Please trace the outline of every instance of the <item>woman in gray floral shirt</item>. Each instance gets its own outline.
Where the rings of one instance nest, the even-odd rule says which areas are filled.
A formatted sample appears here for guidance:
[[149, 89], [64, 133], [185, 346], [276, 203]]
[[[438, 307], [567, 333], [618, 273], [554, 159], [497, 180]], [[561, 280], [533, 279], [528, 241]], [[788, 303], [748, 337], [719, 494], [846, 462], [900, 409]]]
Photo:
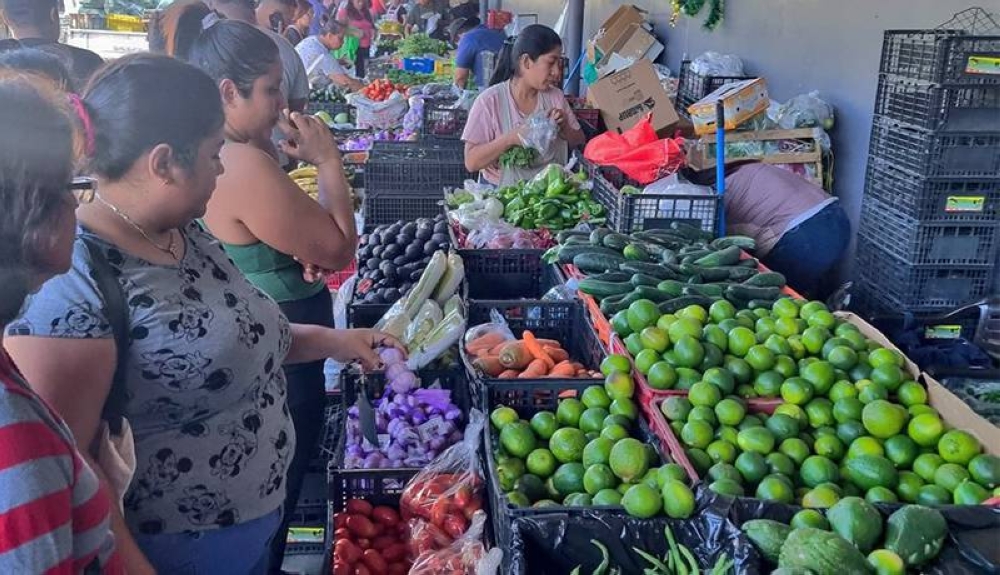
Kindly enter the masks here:
[[[6, 346], [30, 382], [66, 420], [81, 446], [94, 446], [117, 363], [112, 320], [93, 254], [106, 261], [126, 301], [129, 345], [123, 366], [128, 398], [125, 414], [134, 432], [137, 470], [124, 500], [124, 524], [118, 516], [116, 538], [130, 574], [150, 572], [150, 564], [159, 573], [266, 573], [268, 543], [279, 524], [286, 470], [296, 440], [286, 404], [286, 385], [281, 365], [327, 358], [377, 365], [377, 345], [399, 345], [392, 338], [370, 330], [339, 331], [315, 326], [290, 325], [272, 299], [257, 290], [236, 268], [216, 240], [194, 223], [203, 213], [223, 167], [219, 159], [223, 118], [218, 86], [200, 70], [164, 56], [138, 55], [120, 59], [96, 75], [78, 106], [87, 141], [90, 171], [98, 178], [95, 201], [78, 209], [78, 231], [70, 273], [53, 279], [29, 300], [19, 319], [7, 327]], [[326, 127], [307, 118], [298, 122], [297, 145], [318, 156], [328, 153], [319, 136]], [[262, 110], [282, 103], [256, 84], [240, 105]]]

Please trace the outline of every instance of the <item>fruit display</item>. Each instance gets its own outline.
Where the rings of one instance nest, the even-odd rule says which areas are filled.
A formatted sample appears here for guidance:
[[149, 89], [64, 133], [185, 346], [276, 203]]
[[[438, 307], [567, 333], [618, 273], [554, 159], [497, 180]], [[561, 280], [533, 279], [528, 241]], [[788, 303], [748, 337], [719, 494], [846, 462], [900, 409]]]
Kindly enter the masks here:
[[753, 250], [755, 243], [750, 237], [730, 236], [713, 239], [701, 230], [686, 224], [674, 222], [669, 229], [656, 229], [625, 235], [601, 227], [591, 232], [569, 232], [562, 237], [560, 247], [547, 254], [547, 260], [566, 264], [572, 264], [587, 276], [579, 285], [580, 291], [597, 299], [602, 312], [609, 317], [629, 307], [631, 303], [643, 299], [654, 301], [662, 313], [672, 313], [690, 305], [711, 306], [715, 301], [724, 300], [740, 309], [767, 308], [783, 295], [786, 281], [782, 274], [774, 272], [759, 272], [757, 260], [744, 257], [744, 250]]
[[432, 256], [440, 250], [447, 250], [450, 246], [447, 223], [442, 215], [432, 220], [424, 218], [413, 222], [398, 221], [392, 224], [379, 226], [361, 237], [358, 253], [358, 283], [355, 290], [355, 302], [370, 304], [392, 304], [408, 293], [415, 283], [419, 280]]
[[507, 379], [530, 379], [553, 378], [567, 379], [582, 378], [603, 378], [602, 373], [587, 369], [582, 363], [573, 360], [559, 341], [536, 338], [531, 331], [524, 331], [521, 339], [510, 338], [498, 331], [493, 331], [469, 338], [476, 333], [471, 330], [466, 336], [465, 351], [472, 359], [472, 365], [479, 375], [490, 378]]
[[529, 182], [522, 182], [498, 190], [496, 196], [504, 205], [503, 219], [513, 225], [523, 229], [538, 229], [543, 228], [555, 231], [570, 229], [583, 222], [599, 225], [605, 221], [605, 208], [592, 198], [590, 191], [583, 186], [588, 177], [582, 172], [570, 175], [559, 165], [550, 165]]
[[333, 550], [332, 575], [355, 575], [359, 573], [380, 573], [392, 575], [406, 575], [412, 563], [408, 557], [409, 527], [401, 518], [397, 510], [387, 506], [375, 506], [363, 499], [351, 499], [346, 502], [345, 511], [333, 514]]
[[[928, 401], [927, 391], [905, 368], [903, 355], [867, 339], [858, 327], [831, 314], [823, 303], [779, 298], [771, 308], [738, 311], [724, 299], [707, 308], [692, 305], [675, 313], [661, 314], [653, 301], [636, 301], [611, 322], [635, 358], [635, 367], [654, 389], [687, 389], [687, 396], [668, 397], [657, 404], [694, 467], [714, 491], [818, 508], [827, 508], [846, 496], [861, 496], [870, 501], [931, 504], [981, 504], [1000, 481], [1000, 458], [982, 453], [980, 442], [968, 432], [949, 428]], [[748, 398], [781, 397], [772, 413], [750, 408]]]
[[361, 90], [361, 94], [368, 99], [375, 102], [382, 102], [387, 100], [395, 93], [405, 94], [407, 90], [407, 86], [403, 84], [395, 83], [387, 79], [378, 79], [373, 81]]
[[[905, 505], [894, 511], [884, 521], [881, 513], [870, 503], [857, 497], [847, 497], [838, 502], [823, 515], [813, 510], [802, 511], [793, 518], [791, 526], [769, 519], [756, 519], [745, 522], [742, 527], [744, 533], [766, 560], [782, 569], [807, 571], [819, 575], [839, 575], [843, 573], [885, 575], [902, 575], [909, 570], [917, 570], [933, 561], [941, 551], [948, 535], [948, 522], [938, 510], [922, 505]], [[814, 518], [804, 523], [798, 518], [808, 512]]]
[[449, 48], [446, 42], [441, 41], [430, 38], [427, 34], [417, 33], [408, 36], [401, 40], [398, 47], [397, 54], [402, 57], [419, 57], [431, 55], [436, 56], [443, 56], [448, 53]]
[[495, 441], [492, 447], [496, 483], [504, 494], [508, 505], [524, 508], [609, 506], [622, 508], [633, 517], [648, 518], [664, 514], [675, 519], [688, 518], [695, 510], [695, 497], [687, 482], [688, 476], [682, 467], [674, 463], [660, 464], [660, 457], [654, 447], [633, 435], [638, 428], [639, 409], [633, 400], [634, 384], [626, 373], [615, 370], [612, 363], [601, 366], [608, 375], [604, 384], [587, 387], [576, 397], [560, 398], [555, 412], [540, 410], [523, 419], [516, 409], [502, 405], [495, 407], [490, 415]]

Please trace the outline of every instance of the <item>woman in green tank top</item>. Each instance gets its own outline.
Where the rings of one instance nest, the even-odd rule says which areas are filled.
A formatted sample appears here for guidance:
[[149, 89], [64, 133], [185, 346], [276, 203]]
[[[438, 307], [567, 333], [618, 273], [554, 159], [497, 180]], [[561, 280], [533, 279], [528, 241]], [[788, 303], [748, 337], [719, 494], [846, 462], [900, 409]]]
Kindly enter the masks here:
[[[249, 24], [229, 20], [215, 22], [203, 4], [188, 6], [166, 35], [174, 56], [183, 58], [207, 72], [218, 84], [225, 114], [225, 143], [220, 154], [225, 173], [220, 177], [202, 223], [222, 242], [225, 250], [249, 280], [279, 303], [291, 322], [333, 326], [331, 295], [313, 269], [338, 270], [347, 266], [354, 256], [357, 240], [353, 209], [339, 151], [328, 127], [311, 116], [288, 112], [280, 90], [282, 69], [277, 48], [271, 39]], [[284, 517], [290, 516], [298, 497], [305, 471], [321, 430], [325, 400], [323, 362], [287, 367], [288, 403], [298, 440], [288, 474]], [[256, 147], [254, 142], [268, 142], [276, 124], [288, 137], [280, 146], [288, 157], [317, 166], [319, 190], [318, 201], [308, 197], [280, 167], [272, 151]], [[280, 568], [287, 531], [287, 520], [275, 537], [271, 552], [272, 571]]]

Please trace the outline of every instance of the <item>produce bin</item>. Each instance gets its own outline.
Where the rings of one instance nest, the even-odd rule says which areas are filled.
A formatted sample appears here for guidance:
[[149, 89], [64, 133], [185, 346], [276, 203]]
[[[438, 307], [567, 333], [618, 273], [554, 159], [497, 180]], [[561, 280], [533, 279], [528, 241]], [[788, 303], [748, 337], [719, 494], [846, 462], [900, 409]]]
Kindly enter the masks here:
[[979, 86], [1000, 85], [1000, 76], [976, 72], [977, 62], [969, 59], [977, 55], [994, 56], [1000, 52], [1000, 36], [981, 36], [971, 35], [961, 30], [939, 28], [932, 30], [889, 30], [885, 32], [881, 57], [880, 72], [914, 80], [944, 84]]
[[675, 107], [678, 114], [685, 118], [690, 118], [688, 107], [692, 105], [722, 86], [726, 84], [753, 79], [753, 76], [723, 76], [701, 75], [690, 70], [691, 61], [686, 60], [681, 63], [681, 67], [678, 76], [678, 86]]
[[469, 111], [462, 108], [453, 108], [451, 104], [427, 100], [424, 105], [424, 115], [422, 126], [421, 136], [425, 138], [451, 140], [459, 140], [462, 136], [468, 117]]
[[337, 115], [343, 113], [348, 115], [349, 123], [353, 124], [356, 116], [356, 112], [354, 107], [346, 102], [335, 102], [309, 101], [307, 107], [308, 113], [313, 114], [323, 111], [327, 113], [331, 119], [335, 119]]
[[870, 141], [870, 155], [875, 158], [892, 163], [916, 176], [985, 179], [996, 178], [1000, 170], [1000, 133], [955, 132], [937, 133], [903, 124], [884, 117], [875, 116]]
[[939, 223], [971, 223], [976, 222], [987, 224], [1000, 221], [1000, 178], [962, 179], [923, 178], [912, 175], [890, 161], [871, 158], [868, 164], [866, 178], [865, 195], [892, 207], [895, 211], [903, 216], [923, 221]]
[[[342, 428], [338, 435], [338, 442], [329, 461], [327, 480], [330, 501], [336, 503], [351, 498], [362, 498], [371, 501], [398, 497], [406, 483], [422, 469], [416, 468], [378, 469], [344, 469], [344, 461], [347, 435]], [[418, 374], [421, 382], [438, 382], [442, 388], [452, 390], [452, 402], [460, 408], [464, 415], [463, 428], [472, 405], [466, 378], [461, 369], [442, 371], [423, 371]], [[341, 376], [343, 409], [346, 410], [356, 402], [361, 374], [345, 372]], [[372, 403], [381, 397], [385, 384], [384, 374], [365, 374], [368, 396]]]
[[1000, 132], [1000, 84], [976, 87], [942, 87], [882, 74], [879, 80], [875, 114], [919, 128], [943, 132]]
[[[469, 287], [469, 298], [474, 299], [500, 300], [507, 299], [539, 299], [550, 289], [565, 282], [557, 266], [542, 261], [541, 257], [545, 250], [539, 249], [495, 249], [461, 248], [457, 250], [465, 265], [465, 274]], [[456, 237], [456, 224], [452, 223], [449, 228], [453, 245], [458, 246], [461, 244]]]

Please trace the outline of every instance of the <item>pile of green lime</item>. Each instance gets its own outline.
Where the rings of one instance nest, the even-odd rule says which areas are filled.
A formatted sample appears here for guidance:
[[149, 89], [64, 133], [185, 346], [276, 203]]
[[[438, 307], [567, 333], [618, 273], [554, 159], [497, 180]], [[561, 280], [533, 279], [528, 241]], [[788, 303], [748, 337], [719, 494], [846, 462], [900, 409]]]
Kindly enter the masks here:
[[[715, 492], [828, 508], [844, 496], [857, 495], [872, 501], [921, 503], [926, 505], [977, 504], [1000, 493], [1000, 458], [984, 453], [978, 439], [968, 432], [950, 428], [928, 401], [928, 391], [906, 371], [903, 356], [866, 338], [856, 326], [835, 317], [823, 303], [785, 298], [777, 300], [770, 309], [738, 310], [722, 299], [707, 309], [693, 305], [674, 314], [659, 315], [653, 302], [637, 301], [612, 321], [652, 389], [687, 389], [687, 397], [669, 397], [659, 405], [693, 464]], [[750, 412], [748, 398], [781, 398], [772, 415]]]
[[525, 420], [512, 407], [498, 406], [489, 415], [497, 440], [494, 446], [495, 468], [499, 485], [510, 504], [517, 507], [576, 506], [619, 506], [632, 516], [646, 518], [664, 514], [674, 518], [688, 518], [695, 510], [695, 498], [683, 468], [673, 462], [661, 466], [659, 455], [653, 447], [633, 437], [639, 412], [633, 400], [634, 388], [629, 360], [621, 356], [609, 356], [600, 367], [606, 378], [604, 385], [587, 387], [577, 398], [561, 398], [555, 411], [536, 411]]

